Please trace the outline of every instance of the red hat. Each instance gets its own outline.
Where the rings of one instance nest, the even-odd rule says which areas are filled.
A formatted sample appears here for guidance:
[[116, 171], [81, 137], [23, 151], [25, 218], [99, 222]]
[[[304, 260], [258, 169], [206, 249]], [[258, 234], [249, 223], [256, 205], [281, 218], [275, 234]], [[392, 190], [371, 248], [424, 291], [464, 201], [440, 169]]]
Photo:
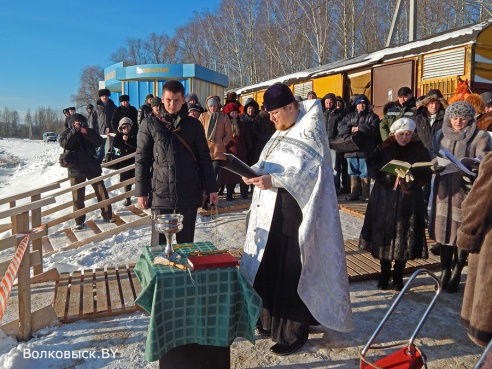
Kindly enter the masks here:
[[223, 112], [229, 115], [232, 111], [235, 111], [239, 113], [239, 108], [237, 104], [230, 102], [225, 105], [223, 109]]

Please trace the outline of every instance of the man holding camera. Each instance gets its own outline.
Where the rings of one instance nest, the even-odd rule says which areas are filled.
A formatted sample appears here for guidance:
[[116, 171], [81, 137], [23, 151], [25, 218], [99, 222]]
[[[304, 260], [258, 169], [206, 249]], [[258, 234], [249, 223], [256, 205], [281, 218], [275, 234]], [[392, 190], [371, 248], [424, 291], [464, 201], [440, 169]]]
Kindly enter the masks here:
[[[63, 149], [76, 152], [76, 165], [68, 169], [71, 187], [100, 176], [102, 172], [101, 166], [97, 158], [96, 150], [103, 143], [103, 139], [97, 131], [88, 127], [87, 118], [80, 114], [73, 114], [71, 120], [72, 124], [63, 131], [60, 135], [60, 144]], [[85, 208], [85, 187], [82, 187], [72, 192], [73, 200], [73, 210], [76, 211]], [[91, 184], [99, 202], [109, 198], [108, 194], [103, 181], [99, 181]], [[113, 223], [116, 221], [112, 216], [112, 209], [111, 204], [101, 208], [101, 212], [104, 222]], [[75, 223], [74, 230], [82, 230], [85, 225], [86, 214], [75, 217]]]

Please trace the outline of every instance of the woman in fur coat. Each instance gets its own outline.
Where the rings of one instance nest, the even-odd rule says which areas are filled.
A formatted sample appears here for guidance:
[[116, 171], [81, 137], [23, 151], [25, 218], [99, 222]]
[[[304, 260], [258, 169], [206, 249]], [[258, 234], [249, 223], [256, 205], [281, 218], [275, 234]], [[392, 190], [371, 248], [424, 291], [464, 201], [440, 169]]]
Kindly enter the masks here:
[[431, 179], [432, 173], [428, 167], [424, 169], [415, 169], [408, 172], [400, 172], [395, 175], [379, 171], [383, 166], [394, 159], [413, 163], [430, 161], [429, 151], [425, 148], [421, 141], [411, 140], [415, 129], [415, 122], [409, 118], [400, 118], [393, 123], [390, 129], [390, 136], [378, 146], [371, 157], [367, 160], [369, 175], [376, 181], [370, 196], [359, 241], [359, 247], [370, 252], [372, 256], [380, 260], [381, 273], [377, 288], [383, 290], [388, 289], [392, 264], [394, 260], [393, 281], [393, 288], [399, 292], [403, 287], [403, 271], [407, 260], [418, 258], [428, 258], [428, 253], [425, 234], [425, 216], [426, 208], [422, 190], [422, 186]]
[[[457, 236], [457, 231], [461, 224], [462, 218], [461, 205], [471, 187], [471, 179], [458, 172], [442, 175], [437, 175], [434, 181], [433, 193], [431, 201], [431, 213], [429, 219], [429, 234], [430, 238], [441, 244], [440, 254], [441, 262], [441, 278], [442, 288], [449, 293], [454, 293], [458, 290], [461, 279], [461, 273], [468, 255], [463, 249], [459, 253], [456, 246]], [[489, 134], [477, 128], [476, 119], [476, 111], [472, 105], [464, 101], [458, 101], [449, 105], [446, 109], [442, 129], [435, 134], [432, 145], [431, 154], [433, 158], [437, 157], [439, 150], [444, 148], [448, 150], [459, 160], [465, 157], [474, 158], [478, 156], [484, 157], [492, 148]]]
[[489, 265], [492, 258], [492, 196], [491, 192], [492, 164], [492, 154], [488, 154], [483, 160], [479, 168], [479, 174], [469, 194], [462, 204], [463, 219], [457, 235], [457, 244], [460, 249], [470, 253], [468, 263], [468, 272], [461, 313], [461, 322], [468, 331], [469, 339], [484, 348], [492, 338], [492, 300], [490, 296], [490, 287], [492, 283], [492, 270]]

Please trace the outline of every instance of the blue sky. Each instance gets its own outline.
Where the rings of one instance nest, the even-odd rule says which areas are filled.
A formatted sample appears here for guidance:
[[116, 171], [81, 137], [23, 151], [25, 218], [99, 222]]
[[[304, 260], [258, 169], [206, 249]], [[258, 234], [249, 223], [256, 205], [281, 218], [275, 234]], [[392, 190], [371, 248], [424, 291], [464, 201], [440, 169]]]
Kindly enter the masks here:
[[112, 64], [109, 59], [110, 55], [120, 47], [124, 46], [126, 38], [145, 38], [152, 33], [173, 35], [176, 28], [187, 23], [193, 16], [194, 11], [216, 11], [222, 0], [191, 0], [183, 1], [169, 0], [150, 2], [122, 0], [118, 2], [112, 1], [62, 1], [58, 0], [32, 1], [8, 1], [2, 2], [0, 13], [0, 111], [7, 107], [17, 110], [22, 120], [28, 107], [33, 113], [38, 106], [62, 108], [72, 105], [70, 96], [76, 93], [79, 85], [80, 74], [84, 67], [91, 65], [97, 65], [104, 68]]

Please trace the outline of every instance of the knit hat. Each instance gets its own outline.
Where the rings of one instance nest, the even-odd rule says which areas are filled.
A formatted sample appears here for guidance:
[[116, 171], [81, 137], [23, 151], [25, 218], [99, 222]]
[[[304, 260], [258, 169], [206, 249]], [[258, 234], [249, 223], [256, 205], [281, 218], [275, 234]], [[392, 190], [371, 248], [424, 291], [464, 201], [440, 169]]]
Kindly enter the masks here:
[[408, 87], [401, 87], [398, 91], [398, 97], [402, 96], [406, 96], [410, 94], [413, 94], [412, 90]]
[[399, 132], [404, 131], [410, 131], [414, 132], [416, 125], [414, 121], [412, 119], [403, 117], [397, 120], [391, 125], [390, 130], [391, 133], [396, 134]]
[[287, 105], [291, 103], [295, 100], [294, 96], [291, 90], [286, 84], [276, 83], [268, 88], [264, 94], [264, 104], [266, 111], [272, 111]]
[[326, 94], [323, 98], [323, 100], [325, 100], [329, 99], [333, 101], [334, 103], [336, 100], [336, 95], [333, 93], [330, 93]]
[[206, 102], [207, 106], [208, 107], [216, 105], [219, 105], [219, 101], [214, 97], [213, 96], [209, 98], [208, 98]]
[[363, 96], [359, 96], [355, 101], [354, 105], [356, 106], [361, 103], [365, 103], [367, 105], [369, 104], [368, 100], [366, 96], [362, 95]]
[[128, 101], [130, 101], [130, 99], [129, 95], [121, 95], [119, 98], [119, 102]]
[[234, 111], [239, 112], [239, 108], [237, 104], [231, 102], [229, 103], [228, 103], [224, 106], [223, 111], [224, 113], [229, 115], [231, 113]]
[[464, 101], [465, 101], [471, 104], [475, 109], [477, 114], [481, 114], [485, 112], [485, 106], [483, 101], [480, 95], [476, 94], [470, 94], [466, 96]]
[[149, 98], [150, 99], [154, 98], [153, 94], [147, 94], [145, 100], [146, 102]]
[[159, 106], [161, 103], [161, 98], [160, 98], [156, 96], [155, 98], [154, 96], [151, 102], [151, 107]]
[[480, 95], [484, 103], [485, 107], [489, 107], [492, 106], [492, 92], [485, 92]]
[[202, 113], [200, 112], [202, 112], [202, 108], [200, 104], [201, 103], [198, 103], [194, 104], [188, 104], [188, 112], [195, 111]]
[[118, 130], [121, 130], [123, 125], [130, 125], [130, 127], [133, 127], [133, 121], [128, 117], [123, 117], [119, 122]]
[[458, 101], [451, 104], [446, 108], [445, 112], [444, 121], [448, 121], [452, 118], [460, 117], [465, 118], [469, 120], [474, 120], [476, 113], [475, 109], [470, 103], [463, 101]]
[[101, 89], [98, 91], [98, 95], [99, 97], [104, 96], [110, 96], [110, 92], [109, 90], [105, 88], [106, 89]]
[[199, 101], [198, 97], [195, 93], [191, 92], [187, 94], [185, 99], [187, 103], [191, 101], [191, 100], [195, 100], [193, 101], [197, 102]]

